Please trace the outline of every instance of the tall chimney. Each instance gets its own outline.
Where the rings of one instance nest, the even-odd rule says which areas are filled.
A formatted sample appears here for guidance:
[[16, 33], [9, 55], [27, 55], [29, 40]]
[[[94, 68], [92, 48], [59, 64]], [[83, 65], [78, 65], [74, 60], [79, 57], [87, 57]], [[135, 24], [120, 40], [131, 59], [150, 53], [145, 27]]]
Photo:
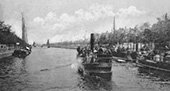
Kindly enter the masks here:
[[90, 43], [91, 51], [94, 52], [94, 44], [95, 40], [93, 32], [91, 35]]

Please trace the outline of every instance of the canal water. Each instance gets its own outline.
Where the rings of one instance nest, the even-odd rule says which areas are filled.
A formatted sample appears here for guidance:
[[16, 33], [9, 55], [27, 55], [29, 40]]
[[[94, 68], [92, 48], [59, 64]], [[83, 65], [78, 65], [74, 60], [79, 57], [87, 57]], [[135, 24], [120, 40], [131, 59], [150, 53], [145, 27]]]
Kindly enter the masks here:
[[75, 51], [77, 50], [70, 49], [48, 48], [33, 48], [32, 53], [24, 59], [17, 58], [15, 57], [11, 57], [0, 59], [0, 91], [170, 91], [170, 75], [166, 73], [162, 72], [158, 72], [154, 70], [150, 70], [136, 67], [137, 66], [133, 63], [119, 63], [113, 62], [113, 66], [112, 71], [113, 72], [111, 81], [106, 81], [102, 79], [94, 79], [88, 76], [83, 76], [77, 73], [78, 63], [81, 59], [76, 57], [77, 52]]

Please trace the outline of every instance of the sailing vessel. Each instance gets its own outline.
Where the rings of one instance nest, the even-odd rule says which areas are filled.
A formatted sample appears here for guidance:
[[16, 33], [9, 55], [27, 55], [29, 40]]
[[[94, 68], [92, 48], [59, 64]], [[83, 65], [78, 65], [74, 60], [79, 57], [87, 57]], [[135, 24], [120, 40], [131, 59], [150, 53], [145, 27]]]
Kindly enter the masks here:
[[20, 44], [21, 48], [19, 49], [14, 50], [13, 54], [12, 55], [16, 57], [23, 58], [30, 54], [31, 52], [31, 47], [28, 45], [27, 32], [25, 24], [25, 20], [23, 16], [23, 13], [22, 15], [22, 39], [24, 41]]

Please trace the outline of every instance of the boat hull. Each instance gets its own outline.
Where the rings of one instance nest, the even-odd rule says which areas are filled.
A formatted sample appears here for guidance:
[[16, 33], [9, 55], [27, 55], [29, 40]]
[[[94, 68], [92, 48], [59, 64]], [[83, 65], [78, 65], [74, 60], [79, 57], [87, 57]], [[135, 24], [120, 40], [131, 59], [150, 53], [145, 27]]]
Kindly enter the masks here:
[[112, 78], [112, 71], [99, 71], [95, 70], [91, 70], [89, 71], [85, 71], [87, 75], [88, 74], [90, 76], [95, 77], [99, 77], [108, 81], [110, 81]]
[[27, 56], [31, 53], [31, 51], [23, 50], [14, 50], [14, 53], [13, 51], [12, 56], [16, 57], [23, 58]]
[[82, 64], [85, 70], [96, 70], [107, 71], [111, 71], [112, 65], [111, 63], [84, 63]]
[[112, 62], [112, 58], [110, 57], [99, 57], [95, 60], [97, 60], [97, 62], [104, 63], [111, 63]]
[[84, 60], [84, 62], [80, 64], [83, 65], [79, 67], [81, 68], [78, 70], [79, 72], [85, 74], [83, 75], [88, 75], [94, 77], [99, 77], [103, 79], [108, 80], [108, 81], [111, 80], [112, 74], [112, 70], [111, 72], [112, 68], [112, 60], [111, 62], [112, 58], [109, 56], [110, 57], [105, 57], [101, 56], [103, 57], [97, 57], [95, 61], [92, 61], [90, 60], [91, 58]]
[[139, 60], [137, 63], [137, 64], [139, 67], [143, 67], [153, 69], [159, 70], [163, 71], [170, 72], [170, 64], [169, 64], [162, 62], [155, 62], [151, 60]]

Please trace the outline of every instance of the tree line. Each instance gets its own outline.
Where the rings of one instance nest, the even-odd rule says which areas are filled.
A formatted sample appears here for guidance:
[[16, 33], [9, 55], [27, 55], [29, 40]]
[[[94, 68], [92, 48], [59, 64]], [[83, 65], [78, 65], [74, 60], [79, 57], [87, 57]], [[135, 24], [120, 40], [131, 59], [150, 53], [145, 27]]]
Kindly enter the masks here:
[[19, 43], [23, 45], [28, 44], [26, 43], [20, 38], [15, 34], [16, 33], [11, 30], [11, 26], [7, 24], [4, 23], [4, 21], [0, 21], [0, 44], [12, 45], [16, 45], [16, 43]]
[[99, 34], [97, 34], [97, 39], [96, 39], [98, 43], [107, 44], [114, 44], [119, 43], [119, 44], [123, 43], [127, 42], [126, 43], [130, 42], [137, 43], [145, 43], [143, 44], [150, 43], [154, 43], [157, 47], [162, 46], [169, 46], [170, 48], [170, 18], [167, 13], [162, 16], [163, 17], [157, 18], [157, 22], [152, 25], [149, 24], [149, 22], [144, 23], [141, 25], [140, 26], [136, 25], [135, 27], [131, 28], [120, 28], [111, 32], [107, 32]]

